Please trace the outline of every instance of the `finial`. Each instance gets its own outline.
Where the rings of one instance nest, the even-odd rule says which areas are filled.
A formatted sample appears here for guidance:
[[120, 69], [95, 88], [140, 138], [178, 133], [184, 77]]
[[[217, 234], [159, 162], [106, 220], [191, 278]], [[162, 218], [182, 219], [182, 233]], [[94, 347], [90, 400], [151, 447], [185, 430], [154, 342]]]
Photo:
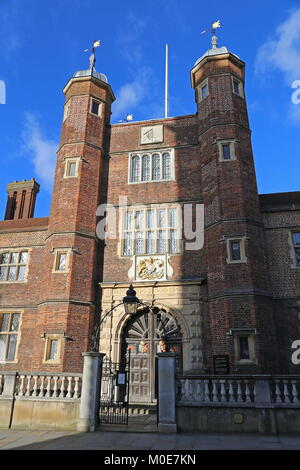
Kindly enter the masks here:
[[[99, 40], [94, 40], [93, 45], [91, 51], [92, 52], [89, 58], [90, 67], [88, 68], [92, 71], [94, 67], [96, 60], [95, 56], [95, 52], [96, 48], [100, 46], [101, 45], [101, 41]], [[85, 49], [84, 52], [86, 52], [90, 49]]]
[[212, 49], [216, 49], [217, 47], [217, 42], [216, 29], [220, 28], [221, 27], [221, 23], [220, 20], [216, 21], [217, 22], [212, 23], [211, 28], [209, 28], [201, 32], [201, 34], [205, 34], [206, 32], [211, 31], [212, 33]]

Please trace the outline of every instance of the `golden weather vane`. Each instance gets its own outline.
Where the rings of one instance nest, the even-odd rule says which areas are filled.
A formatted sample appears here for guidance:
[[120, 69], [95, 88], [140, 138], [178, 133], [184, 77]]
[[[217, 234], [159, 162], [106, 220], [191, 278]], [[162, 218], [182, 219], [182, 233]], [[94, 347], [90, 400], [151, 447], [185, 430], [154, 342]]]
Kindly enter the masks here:
[[201, 34], [204, 34], [210, 31], [212, 32], [212, 47], [215, 48], [217, 47], [217, 42], [216, 29], [220, 28], [221, 26], [221, 21], [219, 20], [212, 23], [211, 27], [201, 32]]
[[[94, 40], [93, 45], [91, 51], [92, 52], [89, 58], [90, 65], [90, 69], [93, 69], [96, 61], [95, 54], [95, 49], [101, 45], [101, 41], [99, 40]], [[89, 50], [90, 49], [85, 49], [84, 52], [88, 52]]]

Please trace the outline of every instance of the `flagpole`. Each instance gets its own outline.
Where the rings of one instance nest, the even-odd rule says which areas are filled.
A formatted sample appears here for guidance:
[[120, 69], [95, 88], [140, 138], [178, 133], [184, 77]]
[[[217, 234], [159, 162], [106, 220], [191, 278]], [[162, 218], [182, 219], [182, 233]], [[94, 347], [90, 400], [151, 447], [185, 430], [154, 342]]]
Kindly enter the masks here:
[[168, 44], [166, 44], [166, 55], [165, 72], [165, 118], [169, 117], [168, 116]]

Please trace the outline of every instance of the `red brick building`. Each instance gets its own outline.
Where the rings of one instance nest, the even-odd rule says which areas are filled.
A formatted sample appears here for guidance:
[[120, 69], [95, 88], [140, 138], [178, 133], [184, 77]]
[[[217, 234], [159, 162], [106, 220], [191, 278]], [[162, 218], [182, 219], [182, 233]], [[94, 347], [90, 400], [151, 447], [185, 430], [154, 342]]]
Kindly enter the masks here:
[[[234, 374], [299, 373], [299, 366], [291, 363], [293, 341], [300, 339], [300, 193], [258, 195], [244, 87], [245, 63], [225, 48], [213, 47], [198, 60], [191, 71], [191, 83], [195, 91], [196, 113], [192, 115], [110, 125], [111, 105], [115, 98], [106, 77], [92, 69], [76, 72], [64, 88], [65, 102], [60, 145], [58, 152], [51, 210], [49, 218], [34, 218], [34, 204], [40, 186], [33, 180], [9, 184], [7, 209], [0, 227], [0, 360], [1, 370], [76, 372], [82, 371], [82, 352], [90, 350], [93, 329], [103, 314], [116, 307], [101, 325], [99, 349], [115, 361], [121, 360], [127, 350], [131, 350], [132, 390], [134, 401], [151, 402], [155, 396], [155, 354], [166, 349], [177, 353], [178, 368], [188, 374], [214, 373], [221, 369]], [[135, 316], [128, 317], [120, 304], [131, 282], [142, 304], [158, 307], [160, 316], [146, 311], [142, 305]], [[108, 223], [105, 240], [101, 239], [103, 204], [107, 204]]]

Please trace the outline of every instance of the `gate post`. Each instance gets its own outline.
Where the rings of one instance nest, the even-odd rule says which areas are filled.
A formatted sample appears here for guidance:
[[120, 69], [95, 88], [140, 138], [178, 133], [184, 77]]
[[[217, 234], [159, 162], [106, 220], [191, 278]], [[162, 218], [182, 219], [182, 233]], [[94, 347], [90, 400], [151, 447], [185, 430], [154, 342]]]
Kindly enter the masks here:
[[101, 387], [102, 364], [104, 355], [106, 354], [94, 352], [86, 352], [81, 354], [84, 358], [84, 361], [82, 383], [79, 420], [78, 419], [77, 430], [85, 432], [94, 432], [99, 420], [100, 393]]
[[177, 433], [176, 414], [176, 386], [175, 382], [176, 364], [176, 353], [157, 353], [158, 361], [158, 432]]

